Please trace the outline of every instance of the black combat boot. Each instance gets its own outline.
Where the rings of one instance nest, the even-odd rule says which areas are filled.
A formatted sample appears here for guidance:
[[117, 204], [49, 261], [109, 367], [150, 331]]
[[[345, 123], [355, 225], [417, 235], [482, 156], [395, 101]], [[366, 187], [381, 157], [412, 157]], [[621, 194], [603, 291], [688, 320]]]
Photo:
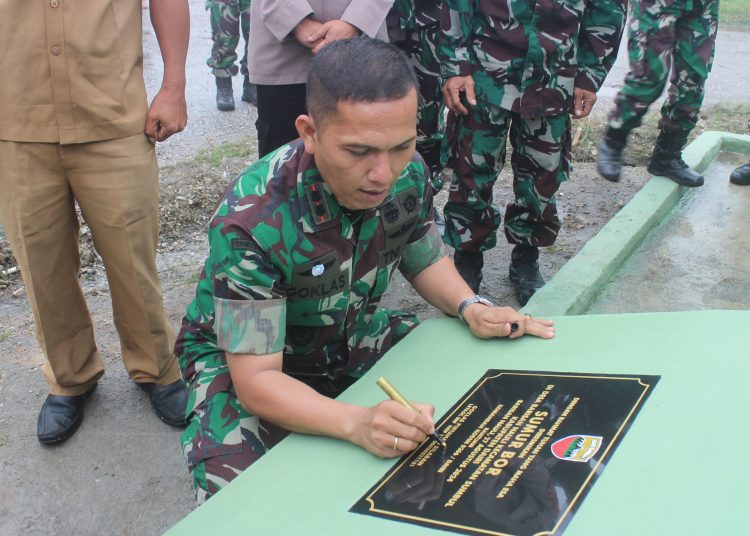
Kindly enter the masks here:
[[626, 140], [627, 134], [623, 134], [610, 128], [600, 142], [598, 146], [597, 169], [600, 175], [604, 178], [610, 181], [615, 182], [619, 181], [623, 164], [622, 153], [626, 144]]
[[687, 140], [687, 132], [669, 133], [660, 132], [657, 138], [655, 146], [647, 167], [648, 172], [654, 175], [666, 177], [684, 186], [691, 187], [698, 187], [704, 184], [703, 176], [689, 168], [682, 158], [682, 150]]
[[216, 77], [216, 84], [217, 88], [216, 103], [218, 110], [223, 111], [231, 111], [235, 109], [235, 104], [233, 96], [232, 81], [231, 77]]
[[244, 76], [243, 86], [242, 101], [247, 102], [256, 107], [257, 107], [257, 86], [249, 81], [249, 77], [246, 73]]
[[731, 173], [730, 178], [730, 182], [737, 185], [750, 185], [750, 162], [737, 168]]
[[511, 255], [511, 261], [509, 269], [509, 277], [515, 288], [517, 298], [520, 305], [523, 307], [540, 287], [544, 286], [545, 282], [540, 273], [538, 263], [539, 251], [537, 247], [525, 245], [516, 245], [513, 249]]
[[454, 263], [459, 273], [474, 292], [478, 293], [482, 279], [483, 257], [483, 253], [456, 251], [454, 255]]

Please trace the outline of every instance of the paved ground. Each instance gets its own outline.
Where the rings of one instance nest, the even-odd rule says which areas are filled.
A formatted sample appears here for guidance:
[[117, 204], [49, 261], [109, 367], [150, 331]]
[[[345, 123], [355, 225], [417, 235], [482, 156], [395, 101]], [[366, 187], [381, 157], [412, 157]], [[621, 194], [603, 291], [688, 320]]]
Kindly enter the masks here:
[[[164, 425], [151, 413], [146, 397], [128, 380], [119, 360], [119, 348], [109, 309], [106, 283], [100, 275], [86, 283], [86, 294], [91, 304], [100, 348], [108, 369], [89, 405], [82, 428], [66, 444], [53, 448], [40, 447], [35, 436], [36, 416], [48, 389], [37, 368], [44, 360], [35, 342], [30, 311], [22, 293], [15, 299], [7, 291], [0, 300], [0, 512], [0, 535], [33, 534], [82, 535], [95, 534], [160, 534], [194, 508], [189, 482], [179, 447], [179, 432]], [[238, 111], [223, 114], [215, 110], [213, 82], [204, 63], [211, 44], [203, 0], [191, 0], [193, 26], [188, 71], [189, 130], [159, 146], [159, 160], [163, 167], [192, 158], [198, 150], [230, 141], [239, 141], [254, 132], [255, 109], [239, 101], [239, 84], [235, 84]], [[715, 69], [709, 82], [707, 102], [750, 101], [746, 56], [750, 53], [750, 33], [721, 32]], [[171, 253], [160, 255], [159, 262], [169, 317], [176, 326], [193, 291], [195, 271], [204, 254], [204, 242], [200, 238], [178, 257]], [[563, 200], [582, 190], [607, 188], [604, 196], [613, 207], [577, 207], [575, 212], [569, 212], [567, 238], [574, 244], [593, 233], [573, 235], [575, 227], [590, 229], [588, 220], [597, 220], [597, 211], [610, 210], [620, 202], [617, 186], [597, 182], [590, 166], [578, 166], [574, 180], [563, 188]], [[498, 284], [486, 289], [492, 297], [511, 304], [503, 274], [507, 266], [507, 250], [497, 251], [488, 280]], [[158, 85], [160, 62], [152, 30], [145, 30], [147, 83], [151, 96]], [[602, 106], [623, 78], [616, 69], [602, 93]], [[632, 188], [644, 179], [634, 170], [626, 171]], [[557, 267], [544, 265], [545, 274], [550, 275]]]

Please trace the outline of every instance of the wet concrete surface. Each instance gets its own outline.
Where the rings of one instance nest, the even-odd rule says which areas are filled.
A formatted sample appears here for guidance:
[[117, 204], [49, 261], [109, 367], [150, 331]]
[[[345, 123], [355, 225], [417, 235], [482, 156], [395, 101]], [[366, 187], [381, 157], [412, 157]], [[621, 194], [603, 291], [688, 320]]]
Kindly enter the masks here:
[[670, 217], [655, 229], [606, 286], [589, 309], [588, 314], [716, 309], [750, 309], [750, 187], [731, 184], [728, 178], [733, 169], [750, 160], [750, 156], [733, 153], [721, 153], [705, 174], [706, 182], [703, 187], [687, 192]]

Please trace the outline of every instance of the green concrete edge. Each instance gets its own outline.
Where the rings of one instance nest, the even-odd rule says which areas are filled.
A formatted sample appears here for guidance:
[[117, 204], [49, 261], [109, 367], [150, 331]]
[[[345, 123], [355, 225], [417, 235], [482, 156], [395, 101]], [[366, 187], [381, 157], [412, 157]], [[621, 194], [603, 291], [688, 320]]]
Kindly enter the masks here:
[[[556, 316], [584, 314], [601, 289], [639, 245], [651, 230], [669, 215], [679, 200], [689, 189], [662, 177], [653, 177], [570, 261], [565, 264], [549, 282], [532, 297], [522, 311], [533, 315]], [[711, 131], [703, 133], [683, 151], [684, 161], [694, 169], [702, 173], [722, 150], [750, 154], [750, 136]]]

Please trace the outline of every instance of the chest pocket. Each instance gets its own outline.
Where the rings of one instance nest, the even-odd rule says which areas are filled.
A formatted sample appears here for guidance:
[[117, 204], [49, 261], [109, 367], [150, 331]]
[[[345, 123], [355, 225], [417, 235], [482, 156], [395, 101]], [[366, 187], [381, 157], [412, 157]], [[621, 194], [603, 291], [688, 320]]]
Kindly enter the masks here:
[[348, 269], [342, 269], [338, 261], [335, 250], [318, 258], [294, 267], [289, 285], [285, 288], [287, 300], [287, 325], [292, 326], [303, 326], [318, 327], [343, 324], [346, 316], [350, 283], [350, 274]]

